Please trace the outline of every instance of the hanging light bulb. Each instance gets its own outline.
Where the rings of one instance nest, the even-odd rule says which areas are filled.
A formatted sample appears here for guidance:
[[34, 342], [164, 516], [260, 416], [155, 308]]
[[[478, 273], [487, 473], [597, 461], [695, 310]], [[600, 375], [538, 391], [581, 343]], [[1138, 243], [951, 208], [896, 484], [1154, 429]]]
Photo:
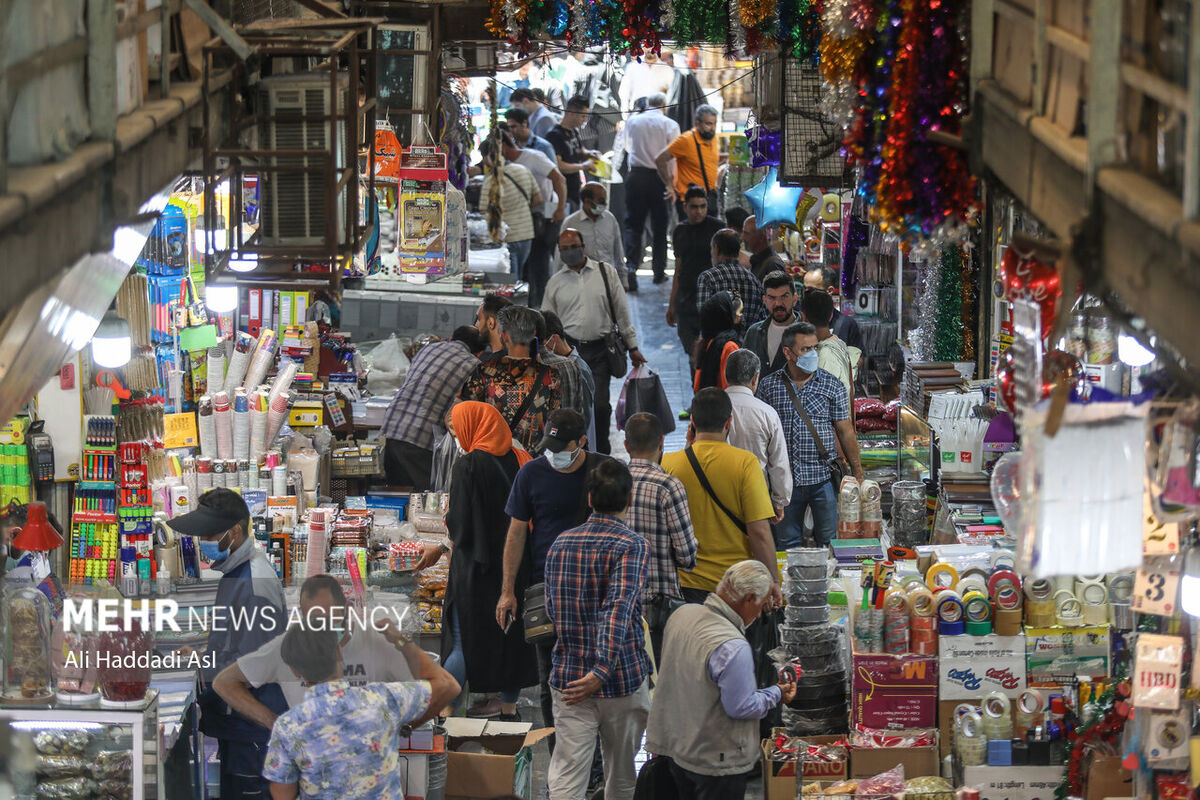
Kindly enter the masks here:
[[226, 313], [234, 311], [238, 304], [238, 287], [234, 285], [220, 285], [208, 284], [205, 289], [205, 301], [209, 310], [218, 313]]
[[118, 368], [127, 364], [131, 357], [131, 336], [128, 322], [116, 315], [115, 311], [109, 309], [102, 319], [91, 342], [92, 359], [98, 365], [108, 368]]

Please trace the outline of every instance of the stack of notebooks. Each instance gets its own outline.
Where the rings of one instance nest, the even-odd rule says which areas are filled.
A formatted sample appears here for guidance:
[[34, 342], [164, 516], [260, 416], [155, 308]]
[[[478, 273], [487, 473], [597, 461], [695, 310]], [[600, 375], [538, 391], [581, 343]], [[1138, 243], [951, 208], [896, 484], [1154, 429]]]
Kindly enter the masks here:
[[901, 386], [901, 401], [910, 408], [919, 411], [924, 418], [928, 416], [930, 397], [933, 393], [947, 391], [959, 391], [964, 383], [963, 375], [957, 370], [952, 362], [910, 362], [906, 364]]
[[947, 508], [959, 542], [963, 544], [984, 544], [992, 537], [1004, 535], [1004, 529], [994, 506], [990, 490], [990, 477], [984, 473], [956, 473], [943, 476], [940, 500]]

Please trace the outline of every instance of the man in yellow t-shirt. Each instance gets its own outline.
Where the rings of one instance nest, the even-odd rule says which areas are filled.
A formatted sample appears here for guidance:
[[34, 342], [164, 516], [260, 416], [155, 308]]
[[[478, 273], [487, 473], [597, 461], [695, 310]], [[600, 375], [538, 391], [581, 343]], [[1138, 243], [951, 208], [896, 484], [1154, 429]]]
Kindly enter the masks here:
[[[717, 111], [712, 106], [705, 104], [697, 107], [692, 128], [678, 136], [656, 159], [655, 163], [659, 174], [667, 188], [666, 195], [669, 202], [675, 203], [680, 220], [684, 220], [682, 201], [690, 184], [705, 189], [710, 215], [717, 216], [718, 204], [717, 192], [720, 149], [716, 139], [717, 125]], [[674, 175], [669, 167], [674, 160]]]
[[[696, 566], [693, 570], [679, 572], [683, 598], [689, 602], [703, 602], [705, 596], [713, 591], [728, 568], [739, 561], [753, 559], [763, 562], [773, 577], [771, 607], [781, 602], [777, 563], [770, 525], [775, 516], [763, 472], [753, 454], [730, 445], [726, 442], [732, 418], [732, 405], [726, 393], [714, 386], [696, 393], [692, 403], [687, 450], [664, 455], [661, 467], [684, 483], [698, 546]], [[717, 499], [706, 490], [689, 457], [690, 450]]]

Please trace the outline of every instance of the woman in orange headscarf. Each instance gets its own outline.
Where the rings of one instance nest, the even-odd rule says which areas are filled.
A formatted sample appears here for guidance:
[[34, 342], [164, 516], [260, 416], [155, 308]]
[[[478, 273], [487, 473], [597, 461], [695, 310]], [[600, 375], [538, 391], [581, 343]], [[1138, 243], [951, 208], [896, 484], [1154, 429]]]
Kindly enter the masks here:
[[495, 625], [494, 612], [501, 590], [503, 552], [509, 519], [503, 510], [519, 467], [531, 459], [529, 454], [513, 444], [511, 430], [496, 408], [486, 403], [470, 401], [456, 404], [450, 413], [453, 432], [464, 452], [453, 466], [451, 497], [446, 522], [452, 546], [443, 625], [443, 651], [445, 668], [464, 686], [477, 693], [500, 692], [502, 719], [517, 720], [516, 704], [520, 689], [537, 684], [536, 654], [524, 640], [522, 628], [514, 625], [506, 632]]

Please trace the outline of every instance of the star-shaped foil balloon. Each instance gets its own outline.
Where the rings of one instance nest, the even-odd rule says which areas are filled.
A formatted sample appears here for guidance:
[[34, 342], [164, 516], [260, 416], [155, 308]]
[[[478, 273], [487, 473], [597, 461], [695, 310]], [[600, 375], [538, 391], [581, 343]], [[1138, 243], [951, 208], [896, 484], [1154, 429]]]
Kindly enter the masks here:
[[759, 228], [774, 224], [797, 225], [797, 206], [805, 191], [802, 187], [786, 187], [779, 184], [777, 167], [772, 166], [760, 182], [744, 192], [752, 207], [756, 218], [756, 223]]

